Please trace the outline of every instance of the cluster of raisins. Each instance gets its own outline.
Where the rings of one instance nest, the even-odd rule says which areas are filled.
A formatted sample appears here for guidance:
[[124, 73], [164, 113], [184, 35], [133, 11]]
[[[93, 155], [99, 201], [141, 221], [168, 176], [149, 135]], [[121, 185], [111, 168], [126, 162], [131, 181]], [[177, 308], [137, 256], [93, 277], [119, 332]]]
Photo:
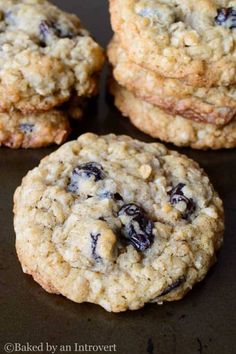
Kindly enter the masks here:
[[[150, 247], [154, 239], [153, 230], [153, 222], [147, 218], [143, 209], [139, 206], [133, 203], [125, 204], [119, 209], [118, 216], [121, 220], [128, 220], [123, 222], [121, 232], [127, 242], [133, 246], [137, 251], [144, 251]], [[103, 180], [106, 176], [102, 165], [96, 162], [88, 162], [79, 165], [74, 169], [67, 188], [68, 192], [74, 193], [78, 192], [79, 186], [79, 180], [82, 178], [92, 178], [96, 182]], [[189, 198], [184, 195], [183, 189], [186, 184], [180, 183], [172, 189], [169, 193], [171, 205], [175, 205], [182, 202], [186, 205], [185, 210], [182, 214], [182, 218], [187, 220], [196, 210], [196, 205], [192, 198]], [[99, 196], [103, 198], [109, 198], [123, 203], [123, 197], [118, 193], [112, 193], [106, 191]], [[94, 250], [96, 249], [97, 238], [91, 234]], [[127, 218], [122, 218], [122, 216], [127, 216]]]

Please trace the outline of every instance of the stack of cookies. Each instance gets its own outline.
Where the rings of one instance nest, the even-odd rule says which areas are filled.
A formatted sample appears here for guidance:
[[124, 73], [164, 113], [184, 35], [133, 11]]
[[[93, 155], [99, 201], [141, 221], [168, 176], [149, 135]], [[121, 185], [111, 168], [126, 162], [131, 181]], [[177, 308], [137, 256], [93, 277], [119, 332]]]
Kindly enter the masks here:
[[236, 146], [236, 123], [235, 119], [236, 107], [236, 1], [220, 0], [161, 0], [110, 0], [111, 21], [115, 34], [108, 48], [108, 56], [113, 68], [114, 81], [111, 86], [111, 90], [115, 97], [115, 103], [125, 116], [129, 117], [133, 124], [141, 130], [164, 141], [173, 143], [180, 146], [189, 146], [200, 149], [208, 149], [231, 148]]
[[0, 144], [14, 148], [33, 148], [45, 146], [54, 143], [60, 144], [64, 142], [70, 132], [70, 125], [68, 116], [72, 114], [76, 119], [82, 115], [81, 106], [85, 99], [97, 93], [98, 78], [104, 62], [104, 56], [103, 51], [82, 26], [77, 16], [63, 12], [45, 0], [0, 0], [0, 70], [1, 74], [0, 81]]

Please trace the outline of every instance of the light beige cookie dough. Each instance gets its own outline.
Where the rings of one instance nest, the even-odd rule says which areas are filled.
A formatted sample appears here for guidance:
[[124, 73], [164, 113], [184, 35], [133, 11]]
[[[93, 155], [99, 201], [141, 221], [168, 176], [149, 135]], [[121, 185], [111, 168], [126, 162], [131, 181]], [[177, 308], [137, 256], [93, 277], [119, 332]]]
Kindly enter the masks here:
[[129, 117], [131, 122], [139, 129], [153, 137], [158, 138], [166, 142], [171, 142], [178, 146], [189, 146], [196, 149], [213, 149], [232, 148], [236, 147], [236, 121], [234, 120], [227, 125], [222, 127], [211, 124], [200, 123], [189, 120], [178, 115], [174, 116], [168, 114], [159, 108], [137, 98], [130, 92], [117, 84], [112, 83], [111, 87], [111, 91], [115, 97], [115, 104], [125, 116]]
[[60, 111], [52, 110], [52, 111], [41, 113], [24, 115], [20, 112], [0, 113], [0, 146], [6, 146], [14, 149], [21, 148], [38, 148], [47, 146], [53, 144], [61, 144], [65, 142], [71, 130], [68, 119], [65, 113]]
[[75, 141], [69, 142], [41, 161], [40, 165], [28, 173], [14, 195], [14, 224], [16, 235], [16, 250], [24, 272], [29, 274], [46, 290], [53, 293], [61, 294], [78, 303], [87, 302], [98, 304], [108, 311], [116, 312], [139, 309], [146, 303], [153, 302], [160, 303], [179, 299], [204, 277], [215, 260], [215, 252], [222, 243], [223, 227], [223, 212], [222, 203], [205, 174], [195, 162], [156, 143], [149, 144], [123, 136], [107, 135], [103, 137], [88, 133], [81, 136]]
[[236, 83], [236, 58], [235, 54], [236, 34], [236, 0], [203, 0], [199, 1], [193, 0], [110, 0], [111, 19], [113, 28], [118, 34], [122, 44], [128, 52], [131, 59], [148, 69], [154, 70], [166, 77], [181, 79], [191, 85], [201, 87], [208, 86], [228, 86]]
[[91, 38], [89, 33], [83, 28], [77, 16], [63, 12], [45, 0], [24, 0], [20, 1], [10, 0], [0, 0], [0, 95], [1, 99], [0, 106], [0, 111], [20, 110], [24, 113], [33, 112], [41, 110], [48, 110], [68, 100], [74, 91], [79, 96], [90, 96], [97, 92], [97, 77], [103, 65], [104, 59], [103, 49]]
[[116, 81], [121, 85], [125, 87], [141, 99], [155, 105], [173, 115], [177, 114], [186, 118], [202, 122], [220, 125], [224, 125], [234, 118], [236, 111], [236, 86], [224, 87], [197, 88], [192, 86], [187, 85], [177, 79], [165, 78], [157, 74], [150, 70], [147, 70], [129, 59], [124, 49], [122, 47], [116, 35], [108, 46], [108, 58], [113, 67], [113, 75]]

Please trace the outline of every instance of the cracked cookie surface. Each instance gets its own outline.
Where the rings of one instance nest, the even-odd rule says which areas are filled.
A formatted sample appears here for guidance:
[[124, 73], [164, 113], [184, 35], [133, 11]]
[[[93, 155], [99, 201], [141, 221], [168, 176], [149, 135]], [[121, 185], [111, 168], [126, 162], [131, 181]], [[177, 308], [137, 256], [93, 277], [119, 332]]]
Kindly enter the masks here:
[[194, 284], [202, 279], [215, 259], [215, 253], [221, 244], [223, 231], [223, 212], [222, 203], [205, 174], [195, 162], [156, 143], [148, 144], [123, 136], [107, 135], [103, 137], [88, 133], [81, 136], [77, 140], [66, 144], [50, 155], [42, 160], [39, 166], [27, 174], [14, 196], [14, 223], [16, 234], [16, 250], [24, 272], [31, 274], [38, 283], [48, 291], [63, 295], [76, 302], [89, 302], [101, 305], [108, 311], [116, 312], [141, 308], [146, 302], [161, 302], [180, 299]]
[[210, 86], [226, 86], [235, 84], [236, 63], [235, 56], [236, 32], [236, 1], [226, 0], [203, 0], [199, 1], [191, 0], [110, 0], [111, 19], [113, 28], [118, 34], [131, 59], [147, 68], [155, 71], [166, 77], [182, 79], [188, 84], [199, 87]]
[[0, 111], [8, 111], [15, 108], [25, 113], [43, 110], [48, 110], [69, 100], [73, 92], [82, 97], [93, 95], [97, 90], [97, 76], [101, 69], [104, 61], [104, 57], [102, 49], [91, 37], [88, 31], [83, 28], [78, 17], [72, 14], [65, 13], [45, 0], [22, 0], [21, 2], [13, 0], [0, 0], [0, 7], [0, 94], [1, 98]]

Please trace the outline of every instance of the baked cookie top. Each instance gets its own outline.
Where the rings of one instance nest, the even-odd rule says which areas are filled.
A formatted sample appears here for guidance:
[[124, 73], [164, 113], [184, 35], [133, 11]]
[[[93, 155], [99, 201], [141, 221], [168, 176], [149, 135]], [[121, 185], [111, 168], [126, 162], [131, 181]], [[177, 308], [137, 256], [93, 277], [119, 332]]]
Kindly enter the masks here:
[[236, 1], [224, 0], [203, 0], [199, 1], [191, 0], [110, 0], [111, 17], [114, 30], [118, 32], [123, 44], [134, 61], [160, 73], [167, 77], [179, 78], [195, 86], [228, 85], [235, 84], [236, 78], [235, 42], [236, 38]]
[[77, 16], [63, 12], [45, 0], [0, 0], [0, 71], [1, 75], [0, 84], [0, 94], [1, 98], [0, 107], [2, 111], [17, 108], [24, 112], [39, 110], [47, 110], [63, 102], [68, 100], [74, 90], [78, 96], [91, 96], [96, 89], [96, 74], [100, 71], [104, 60], [103, 51], [82, 26]]
[[183, 296], [196, 282], [201, 280], [214, 260], [214, 254], [222, 242], [223, 218], [222, 203], [206, 176], [196, 163], [184, 156], [168, 150], [161, 144], [149, 144], [132, 139], [126, 136], [109, 135], [101, 137], [88, 133], [79, 137], [77, 141], [67, 143], [58, 150], [41, 161], [40, 166], [29, 172], [15, 194], [15, 215], [16, 249], [24, 271], [32, 275], [46, 290], [61, 294], [77, 302], [87, 301], [101, 305], [107, 310], [117, 312], [141, 307], [147, 302], [159, 302], [177, 299]]

